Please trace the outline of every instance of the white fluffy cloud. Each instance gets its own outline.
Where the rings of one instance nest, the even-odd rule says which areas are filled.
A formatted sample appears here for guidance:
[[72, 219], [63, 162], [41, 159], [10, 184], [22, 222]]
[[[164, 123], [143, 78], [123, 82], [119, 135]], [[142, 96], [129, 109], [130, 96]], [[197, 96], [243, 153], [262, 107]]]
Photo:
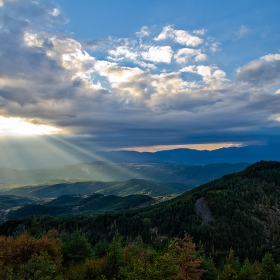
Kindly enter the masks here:
[[226, 76], [226, 73], [218, 68], [217, 66], [210, 66], [200, 65], [196, 66], [194, 65], [190, 65], [192, 66], [188, 66], [181, 69], [181, 72], [188, 72], [197, 74], [201, 76], [202, 76], [203, 80], [208, 83], [212, 81], [213, 79], [216, 80], [224, 80]]
[[119, 46], [114, 50], [109, 50], [109, 54], [112, 56], [116, 58], [125, 58], [133, 60], [137, 60], [135, 59], [139, 56], [138, 55], [137, 53], [132, 51], [128, 46]]
[[54, 8], [53, 11], [50, 12], [51, 15], [55, 17], [59, 15], [60, 14], [60, 10], [58, 8]]
[[147, 26], [143, 26], [139, 32], [136, 32], [136, 35], [140, 38], [142, 38], [150, 35], [151, 33], [148, 27]]
[[126, 82], [126, 81], [131, 79], [135, 76], [140, 74], [144, 72], [139, 68], [121, 67], [114, 63], [110, 63], [106, 61], [97, 61], [95, 64], [95, 68], [101, 76], [103, 76], [107, 78], [113, 88], [118, 86], [116, 85]]
[[169, 46], [150, 46], [147, 52], [142, 52], [141, 55], [145, 60], [154, 61], [152, 62], [158, 63], [162, 62], [163, 63], [170, 63], [173, 55], [173, 51], [171, 47]]
[[205, 35], [206, 31], [207, 33], [207, 30], [203, 28], [204, 29], [196, 30], [192, 31], [193, 34], [200, 35], [202, 36]]
[[[214, 47], [218, 45], [212, 37], [208, 38], [204, 44], [202, 39], [196, 36], [190, 35], [187, 31], [181, 30], [176, 30], [169, 26], [164, 27], [163, 30], [156, 40], [151, 38], [154, 38], [151, 30], [146, 25], [135, 35], [140, 39], [126, 38], [109, 38], [108, 47], [107, 51], [109, 60], [121, 63], [123, 64], [129, 60], [131, 63], [144, 69], [156, 70], [159, 74], [162, 70], [154, 65], [160, 63], [173, 64], [174, 66], [174, 61], [179, 64], [183, 64], [185, 65], [191, 61], [195, 64], [208, 59], [207, 52], [212, 52]], [[171, 36], [174, 42], [170, 42], [163, 46], [160, 40], [169, 38]], [[196, 45], [193, 47], [178, 47], [178, 44], [173, 43], [180, 42], [184, 44]], [[191, 33], [202, 35], [207, 31], [204, 29], [199, 30], [195, 30]], [[199, 42], [201, 48], [195, 48]], [[147, 61], [154, 62], [149, 64]]]
[[207, 60], [207, 56], [206, 54], [202, 54], [200, 49], [183, 48], [179, 50], [178, 51], [174, 56], [175, 59], [177, 63], [181, 64], [185, 64], [191, 60], [192, 59], [194, 59], [196, 61], [200, 61]]
[[169, 38], [173, 39], [176, 42], [182, 45], [190, 46], [194, 47], [200, 45], [203, 41], [203, 39], [197, 36], [195, 36], [191, 35], [188, 31], [182, 30], [176, 30], [172, 28], [173, 27], [169, 25], [164, 27], [162, 32], [155, 38], [155, 41], [165, 40]]

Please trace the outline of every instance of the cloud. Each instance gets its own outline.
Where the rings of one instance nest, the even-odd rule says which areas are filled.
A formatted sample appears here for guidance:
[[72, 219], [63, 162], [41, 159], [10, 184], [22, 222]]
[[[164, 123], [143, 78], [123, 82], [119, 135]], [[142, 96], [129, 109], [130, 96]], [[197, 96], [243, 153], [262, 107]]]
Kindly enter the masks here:
[[102, 39], [98, 38], [93, 38], [95, 39], [85, 40], [82, 45], [85, 49], [94, 50], [100, 49], [104, 47], [105, 43], [106, 42]]
[[180, 70], [182, 72], [188, 72], [196, 74], [201, 76], [202, 77], [204, 82], [206, 83], [210, 83], [214, 81], [220, 81], [218, 82], [225, 81], [226, 73], [218, 68], [216, 65], [208, 66], [202, 65], [194, 66], [196, 65], [191, 65], [186, 67], [185, 67]]
[[257, 60], [252, 61], [245, 65], [237, 69], [236, 81], [249, 84], [254, 87], [263, 86], [272, 86], [280, 83], [280, 54], [270, 54], [265, 56], [264, 56]]
[[135, 33], [139, 38], [142, 38], [150, 35], [151, 33], [148, 27], [147, 26], [143, 26], [140, 31]]
[[184, 30], [176, 30], [171, 27], [173, 26], [168, 25], [164, 27], [162, 32], [154, 39], [156, 41], [165, 40], [169, 38], [173, 39], [176, 42], [182, 45], [190, 46], [194, 47], [199, 45], [202, 44], [203, 40], [197, 36], [194, 36]]
[[137, 53], [132, 51], [128, 46], [119, 46], [115, 49], [117, 50], [109, 50], [109, 54], [117, 58], [119, 57], [126, 58], [133, 60], [137, 60], [135, 59], [139, 56], [138, 55]]
[[14, 32], [17, 30], [18, 32], [21, 26], [16, 23], [25, 22], [31, 25], [33, 29], [43, 28], [56, 26], [59, 24], [68, 22], [68, 21], [58, 8], [53, 4], [49, 1], [44, 0], [39, 2], [35, 1], [25, 0], [14, 0], [10, 1], [2, 1], [5, 15], [3, 23], [5, 27]]
[[163, 63], [170, 63], [173, 55], [173, 51], [171, 47], [169, 46], [150, 46], [147, 52], [142, 52], [141, 55], [145, 60], [154, 61], [152, 62], [158, 63], [162, 62]]
[[[120, 90], [120, 93], [118, 90], [118, 96], [116, 96], [117, 99], [118, 97], [122, 100], [123, 99], [123, 95], [127, 95], [122, 93], [121, 92], [126, 88], [125, 84], [130, 82], [130, 81], [135, 79], [139, 80], [139, 76], [144, 73], [143, 70], [140, 69], [136, 67], [133, 68], [129, 67], [123, 67], [119, 66], [115, 63], [111, 63], [106, 61], [97, 61], [94, 66], [96, 71], [98, 72], [100, 76], [102, 76], [106, 78], [110, 84], [110, 86], [114, 89]], [[137, 95], [137, 92], [133, 91], [134, 92], [130, 92], [130, 95]]]
[[19, 118], [5, 118], [0, 116], [0, 134], [9, 135], [14, 135], [12, 134], [19, 135], [47, 135], [57, 133], [61, 130], [60, 129], [46, 125], [24, 121]]
[[72, 136], [79, 145], [83, 145], [89, 149], [108, 148], [154, 145], [181, 144], [199, 142], [223, 142], [262, 139], [271, 134], [279, 136], [279, 117], [280, 95], [265, 90], [272, 85], [273, 91], [279, 82], [280, 62], [280, 54], [270, 54], [248, 63], [238, 69], [235, 80], [229, 81], [221, 66], [214, 64], [214, 53], [220, 47], [219, 43], [213, 37], [199, 38], [207, 32], [203, 29], [191, 31], [177, 30], [169, 25], [156, 37], [149, 28], [143, 27], [134, 38], [125, 38], [91, 39], [81, 42], [67, 33], [59, 32], [55, 25], [63, 22], [63, 11], [54, 13], [56, 7], [43, 0], [38, 2], [24, 0], [20, 1], [5, 1], [1, 8], [3, 15], [0, 19], [0, 51], [1, 55], [0, 72], [0, 117], [17, 119], [31, 124], [35, 120], [40, 124], [60, 129], [64, 133]]
[[243, 38], [248, 36], [251, 31], [251, 29], [244, 25], [243, 24], [237, 32], [236, 32], [238, 39]]
[[193, 34], [200, 35], [202, 36], [205, 35], [206, 31], [207, 33], [207, 30], [203, 28], [204, 29], [196, 30], [192, 31]]
[[60, 14], [60, 10], [58, 8], [54, 8], [52, 12], [49, 13], [53, 16], [56, 17]]
[[192, 59], [194, 59], [196, 61], [200, 61], [207, 60], [207, 56], [206, 54], [202, 54], [200, 49], [183, 48], [179, 50], [178, 51], [174, 56], [175, 59], [177, 63], [181, 64], [185, 64], [191, 60]]
[[[214, 43], [218, 45], [211, 36], [199, 49], [191, 48], [179, 48], [173, 43], [162, 46], [159, 41], [151, 40], [152, 36], [151, 31], [148, 27], [144, 26], [141, 30], [141, 32], [136, 34], [140, 39], [128, 38], [116, 38], [110, 37], [106, 44], [103, 44], [104, 50], [107, 48], [107, 52], [108, 54], [107, 59], [120, 63], [123, 65], [129, 61], [135, 66], [139, 66], [144, 69], [156, 70], [161, 71], [161, 69], [156, 67], [155, 63], [163, 63], [170, 64], [174, 62], [172, 59], [174, 54], [173, 47], [177, 50], [174, 57], [176, 62], [180, 64], [186, 63], [190, 60], [194, 62], [199, 62], [204, 61], [208, 58], [205, 52], [210, 51], [214, 48]], [[193, 32], [202, 34], [207, 31], [204, 29], [196, 30]], [[178, 35], [177, 38], [179, 40], [178, 34], [183, 30], [173, 31]], [[148, 63], [145, 61], [152, 61], [153, 63]]]

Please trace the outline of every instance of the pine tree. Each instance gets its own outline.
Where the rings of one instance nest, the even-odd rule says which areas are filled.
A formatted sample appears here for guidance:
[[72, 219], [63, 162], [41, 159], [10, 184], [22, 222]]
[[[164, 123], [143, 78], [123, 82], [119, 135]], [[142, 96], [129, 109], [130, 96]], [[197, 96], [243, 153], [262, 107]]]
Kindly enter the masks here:
[[66, 241], [65, 239], [62, 245], [62, 250], [65, 260], [69, 261], [72, 260], [79, 261], [83, 261], [88, 258], [92, 257], [93, 253], [91, 246], [87, 238], [80, 231], [76, 231], [68, 237]]
[[239, 274], [238, 279], [239, 280], [252, 280], [254, 279], [253, 272], [253, 268], [249, 260], [247, 259], [245, 259], [245, 260]]
[[179, 265], [179, 274], [171, 279], [178, 280], [193, 280], [200, 279], [204, 272], [206, 272], [205, 270], [201, 268], [201, 263], [202, 265], [203, 260], [201, 257], [197, 257], [196, 252], [196, 246], [189, 234], [188, 235], [185, 231], [184, 237], [183, 239], [177, 238], [175, 238], [176, 250], [179, 255], [177, 262]]
[[266, 253], [262, 260], [260, 271], [260, 272], [257, 279], [260, 280], [279, 280], [280, 278], [279, 268], [277, 266], [271, 254], [272, 253]]
[[219, 275], [218, 280], [236, 280], [238, 276], [237, 275], [236, 271], [233, 269], [232, 264], [226, 264], [223, 269], [222, 273]]
[[124, 265], [124, 257], [122, 245], [122, 237], [117, 231], [116, 233], [112, 240], [110, 244], [106, 255], [107, 263], [106, 269], [107, 271], [107, 275], [106, 275], [108, 279], [112, 279], [114, 278], [118, 279], [119, 275], [119, 271], [122, 266]]

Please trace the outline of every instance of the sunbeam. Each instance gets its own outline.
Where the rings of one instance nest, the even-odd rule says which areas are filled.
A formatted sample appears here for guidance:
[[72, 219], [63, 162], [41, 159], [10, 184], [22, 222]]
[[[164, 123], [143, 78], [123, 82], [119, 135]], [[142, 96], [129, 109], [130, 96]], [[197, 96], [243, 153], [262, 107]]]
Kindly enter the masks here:
[[[26, 185], [46, 182], [51, 179], [56, 179], [60, 180], [69, 179], [78, 180], [109, 181], [115, 181], [117, 177], [121, 180], [136, 178], [139, 176], [137, 171], [124, 164], [113, 163], [98, 155], [90, 150], [89, 145], [85, 144], [86, 148], [82, 148], [82, 143], [87, 141], [81, 136], [79, 140], [76, 138], [59, 135], [42, 135], [40, 136], [2, 136], [0, 139], [0, 144], [2, 148], [2, 156], [0, 160], [0, 166], [21, 169], [20, 171], [15, 171], [11, 176], [16, 185]], [[71, 168], [76, 171], [70, 172]], [[78, 141], [79, 145], [75, 144]], [[76, 165], [71, 167], [74, 163]]]
[[[113, 171], [121, 174], [125, 177], [130, 178], [135, 178], [137, 173], [130, 170], [118, 164], [113, 163], [111, 162], [107, 159], [101, 156], [96, 154], [89, 149], [85, 149], [72, 143], [70, 138], [67, 142], [66, 138], [60, 137], [58, 136], [60, 135], [52, 135], [47, 137], [57, 142], [60, 147], [60, 149], [65, 149], [73, 155], [76, 155], [76, 159], [79, 158], [79, 161], [95, 161], [106, 162], [110, 163], [110, 167]], [[100, 168], [99, 173], [105, 178], [109, 178], [105, 181], [109, 181], [114, 179], [111, 176], [111, 174], [105, 173]], [[96, 146], [95, 149], [97, 149], [98, 150]]]

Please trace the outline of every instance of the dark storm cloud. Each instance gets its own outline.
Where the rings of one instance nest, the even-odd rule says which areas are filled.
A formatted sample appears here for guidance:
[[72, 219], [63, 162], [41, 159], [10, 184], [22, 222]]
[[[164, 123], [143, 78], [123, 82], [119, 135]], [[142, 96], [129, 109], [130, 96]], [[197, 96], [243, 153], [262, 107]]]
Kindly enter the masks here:
[[249, 83], [254, 86], [258, 87], [259, 86], [270, 86], [274, 84], [280, 84], [280, 54], [274, 55], [268, 55], [259, 60], [253, 61], [247, 64], [240, 68], [236, 76], [236, 82], [242, 82]]

